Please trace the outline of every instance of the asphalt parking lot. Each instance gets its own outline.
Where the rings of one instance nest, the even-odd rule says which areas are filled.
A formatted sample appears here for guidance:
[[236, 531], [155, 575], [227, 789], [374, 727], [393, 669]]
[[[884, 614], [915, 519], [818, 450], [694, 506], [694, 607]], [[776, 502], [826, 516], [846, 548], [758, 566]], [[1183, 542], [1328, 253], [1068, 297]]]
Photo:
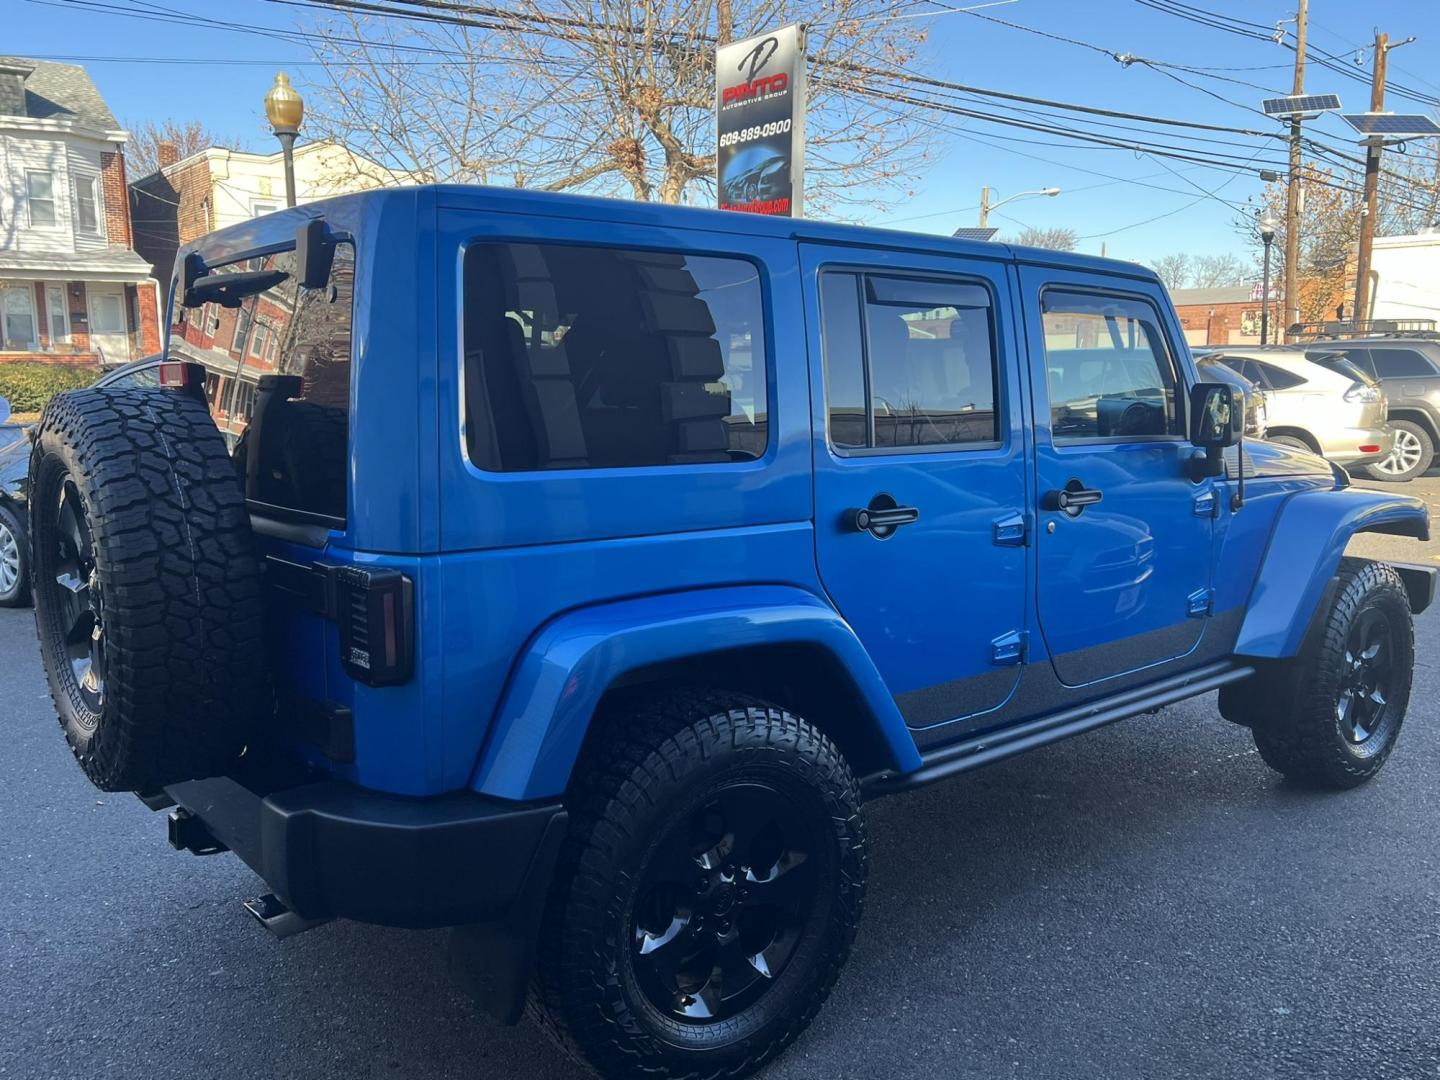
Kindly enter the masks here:
[[[1419, 619], [1419, 663], [1407, 730], [1389, 767], [1375, 783], [1345, 794], [1314, 794], [1283, 782], [1262, 765], [1245, 731], [1219, 720], [1211, 695], [869, 809], [873, 855], [868, 909], [854, 956], [833, 998], [807, 1033], [766, 1078], [1017, 1077], [1052, 1080], [1178, 1077], [1440, 1077], [1440, 709], [1440, 613]], [[335, 923], [279, 943], [243, 913], [239, 902], [264, 890], [234, 857], [195, 858], [167, 848], [163, 820], [132, 797], [95, 792], [74, 765], [53, 720], [27, 611], [0, 611], [0, 816], [0, 1077], [175, 1080], [282, 1077], [406, 1080], [567, 1078], [581, 1075], [529, 1024], [503, 1029], [476, 1012], [445, 972], [445, 936]], [[1377, 537], [1361, 543], [1366, 554], [1440, 562], [1440, 547]], [[1440, 509], [1440, 479], [1408, 486]]]

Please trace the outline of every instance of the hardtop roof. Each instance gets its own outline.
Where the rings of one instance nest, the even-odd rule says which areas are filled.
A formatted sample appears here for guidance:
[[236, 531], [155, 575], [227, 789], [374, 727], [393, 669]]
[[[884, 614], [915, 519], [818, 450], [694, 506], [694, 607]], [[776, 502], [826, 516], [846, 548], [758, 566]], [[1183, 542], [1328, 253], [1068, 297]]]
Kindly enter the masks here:
[[1142, 265], [1114, 259], [1002, 243], [974, 241], [880, 227], [854, 225], [578, 195], [476, 185], [422, 185], [385, 188], [331, 197], [225, 228], [182, 247], [181, 252], [198, 251], [212, 263], [224, 253], [236, 254], [279, 243], [310, 217], [335, 215], [356, 220], [380, 212], [384, 203], [402, 200], [430, 200], [435, 207], [594, 221], [607, 219], [624, 223], [729, 234], [870, 247], [1036, 264], [1157, 281], [1154, 271]]

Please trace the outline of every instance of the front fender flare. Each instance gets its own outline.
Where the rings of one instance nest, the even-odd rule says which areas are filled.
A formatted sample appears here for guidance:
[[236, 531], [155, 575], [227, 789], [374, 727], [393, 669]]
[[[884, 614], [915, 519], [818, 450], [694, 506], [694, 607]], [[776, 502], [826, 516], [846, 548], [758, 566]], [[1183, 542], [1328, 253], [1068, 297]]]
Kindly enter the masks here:
[[1288, 657], [1297, 653], [1350, 539], [1359, 532], [1380, 532], [1429, 540], [1429, 518], [1425, 504], [1415, 497], [1351, 488], [1340, 490], [1311, 491], [1292, 495], [1281, 509], [1251, 595], [1234, 651], [1237, 655], [1264, 658]]
[[896, 771], [910, 771], [920, 766], [920, 756], [894, 700], [857, 637], [836, 611], [815, 596], [797, 588], [779, 585], [730, 587], [638, 598], [578, 609], [557, 617], [533, 635], [512, 673], [471, 783], [475, 790], [494, 797], [518, 800], [553, 798], [563, 793], [598, 703], [609, 686], [620, 676], [650, 665], [734, 649], [772, 645], [812, 645], [828, 651], [850, 675]]

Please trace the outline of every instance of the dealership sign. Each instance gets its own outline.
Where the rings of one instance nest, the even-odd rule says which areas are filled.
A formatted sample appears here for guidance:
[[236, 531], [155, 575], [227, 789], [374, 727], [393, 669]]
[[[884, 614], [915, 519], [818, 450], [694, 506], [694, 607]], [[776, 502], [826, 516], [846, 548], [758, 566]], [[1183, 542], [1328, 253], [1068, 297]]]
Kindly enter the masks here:
[[791, 25], [770, 33], [720, 47], [716, 55], [717, 167], [717, 198], [720, 209], [799, 217], [802, 209], [803, 180], [805, 79], [804, 27]]

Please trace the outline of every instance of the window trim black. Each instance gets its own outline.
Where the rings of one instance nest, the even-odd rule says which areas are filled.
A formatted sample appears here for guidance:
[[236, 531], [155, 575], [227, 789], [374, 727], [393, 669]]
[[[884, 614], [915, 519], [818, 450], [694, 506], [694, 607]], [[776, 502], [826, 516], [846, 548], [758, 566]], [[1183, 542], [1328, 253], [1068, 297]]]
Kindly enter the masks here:
[[[1003, 449], [1008, 442], [1009, 394], [1004, 382], [1005, 369], [999, 319], [998, 293], [990, 279], [967, 275], [962, 272], [917, 270], [877, 266], [860, 263], [828, 263], [817, 268], [815, 289], [817, 329], [820, 340], [820, 391], [826, 446], [832, 456], [843, 459], [986, 452]], [[989, 300], [995, 429], [999, 437], [991, 440], [902, 447], [888, 446], [840, 447], [834, 443], [831, 430], [825, 321], [822, 310], [823, 294], [821, 279], [828, 274], [846, 274], [855, 276], [858, 308], [861, 320], [860, 333], [862, 373], [866, 395], [866, 433], [868, 442], [874, 443], [874, 410], [870, 407], [871, 373], [869, 335], [864, 286], [866, 276], [934, 281], [978, 286], [985, 290]]]
[[[1040, 340], [1041, 374], [1044, 380], [1046, 421], [1045, 425], [1052, 447], [1059, 450], [1072, 446], [1122, 445], [1148, 443], [1160, 445], [1188, 443], [1188, 394], [1190, 384], [1187, 371], [1183, 368], [1160, 306], [1152, 296], [1138, 292], [1128, 292], [1086, 284], [1058, 282], [1048, 282], [1040, 289], [1037, 297], [1040, 320]], [[1162, 435], [1100, 436], [1056, 437], [1053, 428], [1053, 405], [1050, 394], [1048, 352], [1045, 342], [1044, 327], [1046, 297], [1050, 292], [1067, 293], [1139, 302], [1149, 306], [1156, 316], [1155, 323], [1164, 344], [1166, 357], [1175, 380], [1174, 391], [1176, 422], [1181, 432]]]
[[[623, 243], [547, 235], [527, 235], [507, 232], [494, 234], [472, 233], [458, 245], [455, 264], [455, 320], [457, 375], [456, 433], [463, 466], [471, 476], [515, 482], [545, 478], [571, 478], [600, 473], [610, 476], [647, 475], [656, 470], [687, 472], [720, 469], [745, 471], [767, 467], [774, 459], [780, 442], [775, 436], [777, 372], [771, 278], [764, 260], [750, 253], [647, 243]], [[469, 249], [478, 244], [580, 247], [607, 250], [641, 251], [669, 255], [706, 257], [745, 262], [755, 270], [760, 288], [761, 311], [765, 337], [766, 441], [764, 452], [749, 460], [555, 469], [495, 470], [477, 463], [470, 453], [468, 401], [468, 374], [465, 356], [465, 264]]]

